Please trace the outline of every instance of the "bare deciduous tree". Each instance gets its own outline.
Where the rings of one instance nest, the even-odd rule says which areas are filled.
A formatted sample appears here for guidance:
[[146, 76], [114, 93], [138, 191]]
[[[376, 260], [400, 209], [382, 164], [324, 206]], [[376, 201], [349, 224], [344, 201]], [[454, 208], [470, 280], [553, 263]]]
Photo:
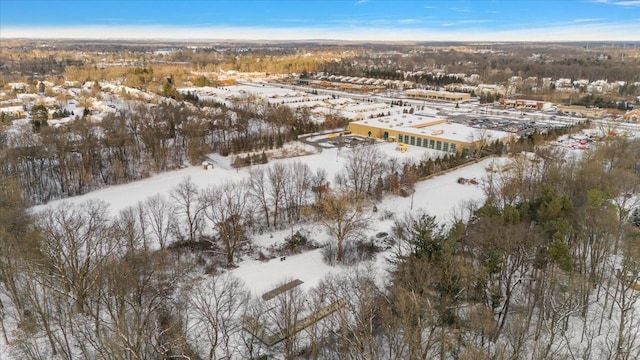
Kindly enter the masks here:
[[285, 201], [287, 209], [289, 223], [292, 224], [301, 220], [301, 208], [307, 204], [308, 199], [311, 186], [311, 171], [307, 165], [299, 161], [297, 161], [288, 166], [288, 174], [286, 178], [287, 180], [285, 186]]
[[240, 280], [228, 274], [224, 274], [205, 279], [202, 283], [194, 285], [193, 293], [189, 295], [189, 303], [191, 307], [192, 318], [189, 333], [193, 334], [196, 348], [208, 348], [207, 358], [211, 360], [219, 358], [232, 358], [236, 353], [232, 340], [241, 330], [241, 317], [249, 301], [249, 294]]
[[197, 185], [192, 181], [190, 177], [187, 177], [175, 187], [170, 190], [171, 198], [178, 203], [178, 210], [183, 216], [187, 223], [187, 232], [188, 240], [193, 242], [197, 240], [197, 235], [200, 229], [204, 207], [200, 200], [200, 191]]
[[228, 183], [217, 188], [210, 188], [206, 191], [202, 201], [205, 216], [211, 221], [224, 247], [227, 266], [233, 266], [235, 258], [242, 245], [246, 240], [246, 220], [252, 210], [249, 206], [248, 201], [248, 195], [245, 183], [242, 182], [238, 183]]
[[267, 191], [267, 187], [266, 170], [263, 168], [252, 168], [249, 172], [249, 178], [248, 187], [249, 193], [253, 199], [257, 201], [261, 209], [264, 216], [267, 227], [271, 226], [270, 225], [270, 215], [269, 196]]
[[328, 191], [328, 185], [329, 185], [327, 176], [327, 171], [323, 168], [317, 168], [315, 173], [313, 175], [311, 181], [312, 191], [314, 192], [315, 196], [316, 203], [322, 199], [324, 194]]
[[175, 217], [176, 209], [166, 198], [159, 194], [157, 194], [145, 200], [145, 216], [152, 234], [162, 249], [168, 244], [170, 231], [175, 228]]
[[287, 170], [283, 163], [277, 163], [267, 169], [267, 176], [269, 183], [267, 190], [270, 197], [273, 210], [273, 226], [277, 227], [279, 223], [281, 214], [280, 213], [282, 203], [285, 190], [285, 186], [287, 179]]
[[[286, 358], [294, 358], [299, 347], [300, 341], [297, 329], [298, 322], [302, 320], [302, 316], [305, 304], [304, 294], [299, 286], [278, 295], [271, 301], [273, 308], [265, 314], [270, 325], [272, 325], [277, 333], [284, 335], [283, 346], [283, 353]], [[282, 285], [286, 284], [289, 281], [283, 281]]]
[[[383, 178], [387, 167], [385, 163], [386, 156], [375, 146], [361, 146], [353, 148], [349, 153], [343, 175], [341, 175], [344, 179], [344, 185], [349, 189], [354, 192], [355, 196], [361, 198], [362, 196], [371, 194], [375, 185], [375, 181], [379, 178]], [[339, 183], [342, 181], [335, 181]]]
[[77, 311], [81, 313], [86, 310], [88, 298], [96, 291], [104, 263], [109, 256], [120, 253], [121, 245], [113, 231], [107, 211], [107, 204], [99, 201], [92, 201], [76, 206], [62, 205], [52, 210], [48, 210], [38, 215], [36, 226], [43, 236], [42, 251], [50, 265], [52, 274], [63, 287], [58, 290], [68, 292], [75, 302]]
[[349, 241], [370, 223], [370, 217], [362, 211], [360, 202], [356, 199], [352, 193], [345, 193], [343, 194], [335, 194], [327, 195], [318, 205], [319, 218], [321, 223], [330, 234], [335, 238], [337, 247], [336, 261], [340, 264], [343, 260], [343, 251], [345, 241]]

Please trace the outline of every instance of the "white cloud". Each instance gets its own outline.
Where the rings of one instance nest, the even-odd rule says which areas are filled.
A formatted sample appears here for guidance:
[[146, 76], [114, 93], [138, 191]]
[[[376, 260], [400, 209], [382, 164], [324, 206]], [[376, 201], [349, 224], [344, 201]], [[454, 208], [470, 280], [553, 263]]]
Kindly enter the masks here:
[[468, 20], [460, 20], [456, 23], [461, 24], [476, 24], [487, 23], [492, 22], [492, 20], [484, 19], [470, 19]]
[[492, 20], [482, 19], [469, 19], [465, 20], [461, 20], [450, 22], [446, 22], [439, 24], [444, 27], [448, 27], [464, 25], [480, 24], [493, 22]]
[[573, 21], [574, 23], [578, 23], [595, 22], [604, 20], [604, 18], [582, 18], [580, 19], [574, 19]]
[[640, 0], [592, 0], [592, 2], [604, 4], [608, 4], [625, 7], [640, 7]]

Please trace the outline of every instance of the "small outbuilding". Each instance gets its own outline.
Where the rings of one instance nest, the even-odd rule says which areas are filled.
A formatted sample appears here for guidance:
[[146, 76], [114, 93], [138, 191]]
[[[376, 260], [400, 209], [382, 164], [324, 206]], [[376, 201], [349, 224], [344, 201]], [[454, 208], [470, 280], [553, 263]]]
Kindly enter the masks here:
[[640, 122], [640, 109], [635, 109], [637, 110], [632, 110], [627, 112], [623, 117], [625, 121], [638, 122]]

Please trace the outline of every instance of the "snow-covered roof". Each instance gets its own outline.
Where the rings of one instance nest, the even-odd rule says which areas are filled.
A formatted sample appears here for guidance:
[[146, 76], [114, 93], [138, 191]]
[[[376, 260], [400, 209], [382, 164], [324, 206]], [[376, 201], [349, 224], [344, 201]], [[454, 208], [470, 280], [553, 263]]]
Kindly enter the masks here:
[[474, 128], [458, 123], [446, 122], [442, 117], [434, 116], [434, 114], [425, 113], [406, 114], [386, 116], [354, 122], [353, 123], [384, 129], [389, 129], [411, 135], [422, 136], [436, 136], [439, 138], [461, 142], [468, 142], [477, 141], [483, 138], [490, 141], [512, 137], [514, 135], [507, 132], [485, 129]]
[[8, 107], [4, 107], [0, 108], [0, 112], [11, 113], [17, 113], [24, 112], [24, 110], [22, 106], [10, 106]]

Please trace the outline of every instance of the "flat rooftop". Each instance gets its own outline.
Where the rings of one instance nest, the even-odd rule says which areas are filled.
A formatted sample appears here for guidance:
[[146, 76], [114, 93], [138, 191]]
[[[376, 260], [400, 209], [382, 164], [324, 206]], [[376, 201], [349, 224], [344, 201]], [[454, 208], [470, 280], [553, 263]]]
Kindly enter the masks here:
[[483, 138], [489, 141], [507, 138], [514, 135], [507, 132], [487, 129], [475, 128], [464, 125], [459, 123], [447, 122], [445, 118], [436, 115], [432, 113], [425, 113], [419, 112], [412, 114], [406, 114], [386, 116], [351, 122], [353, 123], [383, 129], [388, 129], [410, 135], [423, 136], [428, 136], [460, 142], [470, 142], [479, 140]]

